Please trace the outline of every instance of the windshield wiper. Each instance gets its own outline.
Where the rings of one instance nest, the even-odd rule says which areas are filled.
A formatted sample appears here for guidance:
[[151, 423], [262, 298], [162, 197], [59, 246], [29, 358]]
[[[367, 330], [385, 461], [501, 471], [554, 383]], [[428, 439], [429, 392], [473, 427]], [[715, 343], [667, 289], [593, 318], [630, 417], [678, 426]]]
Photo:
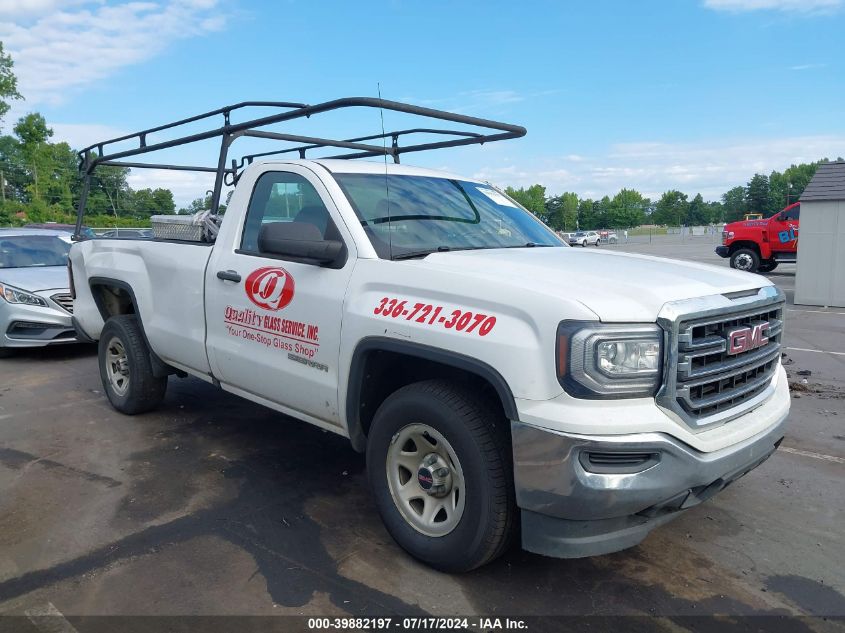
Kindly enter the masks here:
[[443, 245], [436, 247], [438, 248], [420, 250], [397, 254], [392, 256], [392, 260], [403, 260], [424, 257], [431, 254], [441, 252], [449, 252], [473, 250], [493, 250], [501, 248], [505, 249], [520, 248], [549, 247], [555, 246], [550, 244], [540, 244], [532, 242], [528, 242], [524, 244], [505, 246], [496, 246], [492, 245], [488, 246], [451, 247]]
[[420, 257], [424, 257], [430, 254], [441, 252], [449, 252], [473, 250], [481, 250], [495, 248], [490, 246], [477, 246], [453, 247], [442, 245], [435, 248], [415, 251], [411, 251], [406, 253], [402, 253], [392, 256], [392, 260], [399, 260], [410, 259]]
[[390, 258], [393, 260], [400, 260], [411, 259], [419, 257], [423, 257], [438, 252], [447, 252], [452, 250], [450, 246], [441, 245], [436, 248], [413, 251], [394, 255]]

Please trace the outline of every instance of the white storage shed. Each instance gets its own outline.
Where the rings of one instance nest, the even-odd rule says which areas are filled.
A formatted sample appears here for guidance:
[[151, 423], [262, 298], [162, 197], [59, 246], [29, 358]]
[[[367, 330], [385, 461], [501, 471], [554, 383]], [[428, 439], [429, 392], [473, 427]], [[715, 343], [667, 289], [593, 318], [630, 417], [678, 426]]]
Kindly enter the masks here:
[[819, 165], [816, 173], [800, 197], [801, 207], [795, 295], [795, 303], [805, 305], [845, 307], [845, 160]]

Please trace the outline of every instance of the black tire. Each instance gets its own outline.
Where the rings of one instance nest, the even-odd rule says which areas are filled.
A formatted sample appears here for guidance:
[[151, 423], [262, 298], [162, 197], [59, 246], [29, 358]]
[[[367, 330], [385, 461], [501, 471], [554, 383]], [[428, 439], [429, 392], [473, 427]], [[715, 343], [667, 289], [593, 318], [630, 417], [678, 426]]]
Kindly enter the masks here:
[[730, 266], [735, 269], [753, 273], [757, 272], [760, 265], [760, 258], [757, 252], [749, 248], [739, 248], [730, 255]]
[[10, 357], [14, 355], [15, 351], [13, 348], [10, 348], [0, 347], [0, 358], [6, 358]]
[[583, 240], [581, 243], [582, 248], [587, 246], [586, 240]]
[[[368, 477], [379, 513], [388, 531], [398, 545], [414, 557], [439, 570], [447, 572], [465, 572], [486, 564], [500, 555], [509, 545], [515, 532], [518, 514], [514, 492], [509, 422], [501, 413], [469, 391], [440, 380], [428, 380], [403, 387], [387, 398], [376, 412], [369, 432], [366, 458]], [[425, 424], [441, 434], [452, 447], [463, 471], [465, 486], [471, 492], [465, 495], [463, 513], [452, 531], [442, 536], [428, 536], [419, 531], [404, 518], [392, 496], [387, 474], [388, 452], [397, 434], [412, 423]]]
[[[100, 374], [104, 390], [110, 402], [115, 409], [127, 415], [135, 415], [155, 409], [164, 398], [167, 385], [167, 376], [157, 377], [153, 375], [149, 350], [139, 323], [135, 315], [121, 315], [112, 317], [106, 322], [100, 337], [98, 351]], [[128, 368], [126, 391], [122, 393], [112, 384], [107, 366], [110, 350], [116, 340], [122, 347]]]
[[758, 268], [758, 272], [765, 273], [770, 272], [777, 268], [778, 264], [777, 260], [768, 260], [760, 264]]

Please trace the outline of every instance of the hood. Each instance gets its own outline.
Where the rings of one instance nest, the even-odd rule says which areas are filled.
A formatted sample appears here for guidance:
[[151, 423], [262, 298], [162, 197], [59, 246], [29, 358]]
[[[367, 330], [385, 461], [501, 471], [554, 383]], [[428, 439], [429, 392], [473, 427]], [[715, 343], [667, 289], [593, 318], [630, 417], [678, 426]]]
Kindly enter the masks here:
[[548, 296], [555, 296], [580, 302], [604, 321], [626, 322], [653, 322], [666, 302], [758, 288], [772, 284], [766, 278], [724, 267], [636, 254], [557, 247], [444, 252], [429, 255], [419, 263], [434, 268], [492, 279], [503, 285], [514, 285]]
[[68, 289], [69, 283], [67, 267], [63, 266], [51, 266], [46, 267], [0, 268], [0, 282], [8, 284], [22, 290], [33, 292], [57, 289]]
[[768, 225], [769, 219], [764, 219], [758, 220], [742, 220], [729, 223], [723, 226], [723, 230], [727, 231], [731, 230], [735, 231], [739, 228], [745, 228], [764, 227]]

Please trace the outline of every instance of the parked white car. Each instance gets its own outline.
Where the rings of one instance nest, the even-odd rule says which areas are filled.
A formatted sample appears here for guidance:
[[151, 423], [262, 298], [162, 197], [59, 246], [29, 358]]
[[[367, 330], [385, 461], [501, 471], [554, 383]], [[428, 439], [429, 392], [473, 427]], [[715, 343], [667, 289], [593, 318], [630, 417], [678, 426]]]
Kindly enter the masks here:
[[64, 230], [25, 229], [0, 229], [0, 333], [0, 356], [7, 356], [17, 348], [36, 347], [73, 342], [77, 339], [71, 320], [73, 305], [68, 283], [67, 255], [70, 248], [69, 234]]
[[[346, 437], [363, 453], [375, 504], [390, 534], [401, 547], [428, 564], [445, 571], [469, 570], [496, 558], [519, 532], [524, 549], [552, 556], [578, 557], [610, 553], [639, 543], [649, 531], [710, 497], [764, 461], [781, 443], [791, 398], [780, 359], [784, 295], [765, 278], [720, 267], [614, 252], [567, 248], [551, 230], [493, 186], [470, 178], [399, 164], [333, 159], [252, 160], [245, 158], [215, 244], [172, 240], [85, 240], [74, 245], [70, 255], [77, 296], [74, 318], [80, 332], [99, 343], [99, 366], [105, 393], [116, 410], [136, 415], [157, 407], [164, 396], [170, 374], [189, 374], [245, 398]], [[340, 107], [333, 102], [223, 128], [216, 197], [229, 164], [227, 135]], [[383, 101], [354, 98], [342, 103], [386, 108], [503, 130], [513, 126]], [[431, 147], [366, 146], [360, 141], [332, 140], [324, 144], [346, 149], [349, 159]], [[84, 176], [93, 172], [100, 160], [114, 164], [107, 141], [82, 152]], [[136, 155], [152, 151], [139, 142]]]
[[572, 246], [580, 246], [585, 247], [588, 245], [598, 246], [600, 241], [600, 235], [595, 231], [580, 231], [573, 234], [569, 239], [569, 244]]

